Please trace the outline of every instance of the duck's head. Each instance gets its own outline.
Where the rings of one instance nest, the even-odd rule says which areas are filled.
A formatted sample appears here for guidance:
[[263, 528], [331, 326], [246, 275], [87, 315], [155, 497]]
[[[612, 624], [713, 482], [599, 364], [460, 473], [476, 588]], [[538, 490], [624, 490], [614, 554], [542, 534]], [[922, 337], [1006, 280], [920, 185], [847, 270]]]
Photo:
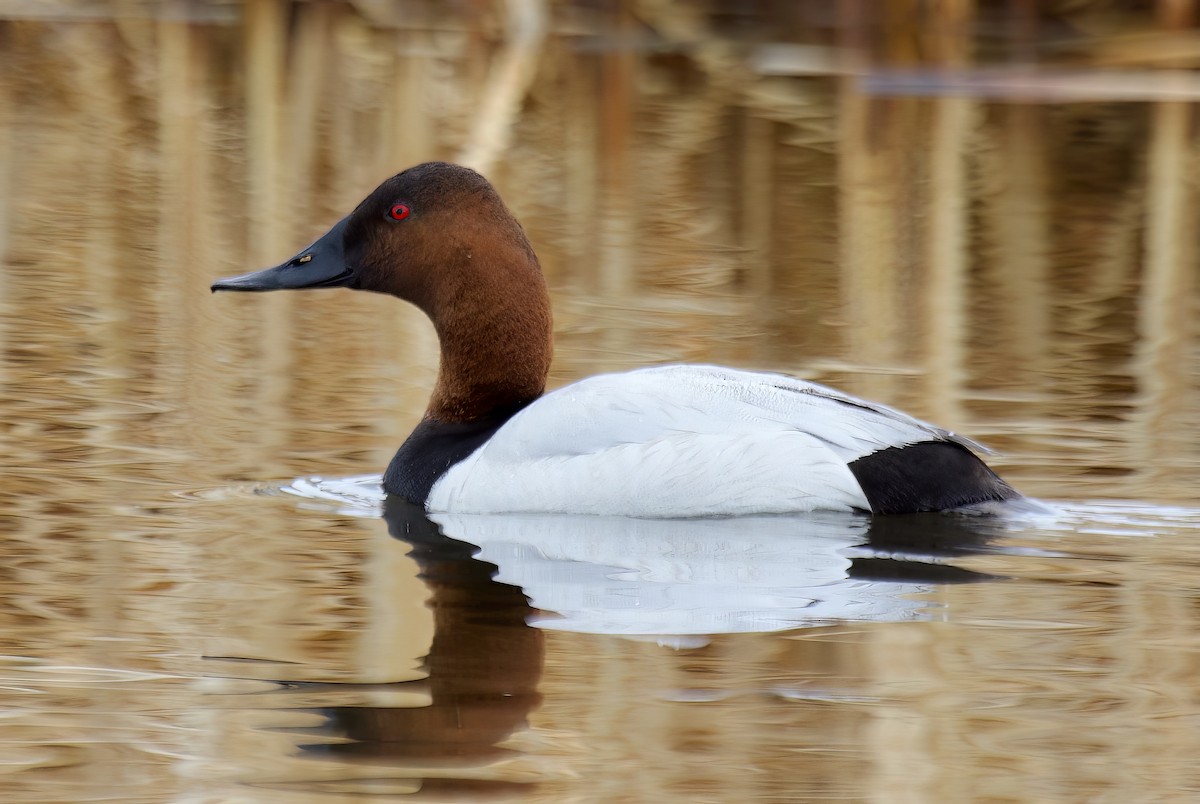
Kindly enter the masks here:
[[392, 294], [418, 305], [436, 320], [443, 307], [453, 299], [461, 298], [464, 286], [484, 284], [502, 287], [531, 272], [541, 277], [537, 259], [521, 227], [486, 178], [466, 167], [433, 161], [413, 167], [385, 180], [348, 215], [303, 251], [278, 266], [216, 281], [211, 290], [258, 291], [344, 287]]
[[471, 421], [498, 409], [526, 403], [542, 394], [552, 355], [552, 327], [548, 294], [538, 261], [521, 227], [487, 180], [468, 168], [445, 163], [423, 163], [384, 181], [347, 216], [311, 245], [278, 266], [214, 282], [211, 290], [258, 291], [344, 287], [392, 294], [418, 306], [432, 319], [442, 345], [442, 365], [428, 415], [444, 421]]

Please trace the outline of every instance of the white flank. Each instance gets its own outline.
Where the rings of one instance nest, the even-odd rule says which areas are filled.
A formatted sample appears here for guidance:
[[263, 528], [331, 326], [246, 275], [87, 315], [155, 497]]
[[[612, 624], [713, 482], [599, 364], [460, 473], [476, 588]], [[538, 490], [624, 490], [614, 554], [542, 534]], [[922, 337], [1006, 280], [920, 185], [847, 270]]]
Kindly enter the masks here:
[[464, 513], [541, 512], [656, 517], [703, 516], [864, 509], [870, 506], [847, 464], [881, 449], [932, 440], [951, 440], [974, 446], [952, 434], [894, 410], [787, 376], [694, 365], [673, 365], [589, 378], [546, 395], [516, 415], [476, 452], [452, 468], [434, 485], [427, 504], [428, 510]]

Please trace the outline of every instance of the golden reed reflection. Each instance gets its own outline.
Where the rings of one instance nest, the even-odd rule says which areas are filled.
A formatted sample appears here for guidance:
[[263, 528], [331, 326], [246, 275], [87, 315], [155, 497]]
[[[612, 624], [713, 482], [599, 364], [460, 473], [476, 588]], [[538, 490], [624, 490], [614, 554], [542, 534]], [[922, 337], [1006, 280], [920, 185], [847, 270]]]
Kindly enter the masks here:
[[[913, 410], [1002, 447], [1001, 467], [1033, 495], [1190, 499], [1196, 479], [1196, 440], [1176, 437], [1196, 421], [1195, 245], [1188, 222], [1196, 219], [1194, 103], [1000, 102], [941, 96], [937, 79], [1034, 52], [1048, 65], [1087, 63], [1088, 31], [1108, 20], [1102, 7], [1042, 18], [1023, 4], [949, 3], [944, 10], [874, 17], [845, 3], [835, 20], [812, 3], [741, 19], [744, 34], [725, 37], [726, 10], [627, 2], [612, 8], [554, 7], [546, 36], [513, 78], [525, 102], [500, 106], [509, 147], [502, 159], [487, 157], [476, 112], [497, 81], [490, 53], [510, 32], [490, 18], [447, 14], [416, 2], [402, 18], [380, 7], [264, 1], [239, 6], [133, 7], [76, 19], [65, 4], [40, 16], [23, 3], [4, 24], [5, 180], [4, 234], [8, 405], [27, 406], [43, 377], [75, 369], [89, 373], [88, 414], [39, 417], [83, 428], [90, 449], [116, 451], [132, 475], [150, 453], [176, 453], [176, 483], [362, 471], [381, 465], [418, 413], [436, 360], [434, 338], [419, 315], [377, 299], [317, 294], [212, 302], [203, 290], [212, 277], [275, 261], [319, 231], [383, 175], [429, 157], [492, 159], [490, 171], [530, 230], [554, 286], [560, 345], [554, 381], [662, 360], [708, 360], [797, 372]], [[918, 64], [933, 72], [906, 96], [887, 88], [887, 75]], [[1051, 24], [1076, 31], [1075, 39], [1044, 39]], [[1149, 15], [1127, 23], [1147, 35], [1159, 23]], [[767, 44], [782, 24], [792, 49]], [[53, 437], [25, 463], [44, 465]], [[83, 343], [91, 356], [82, 370], [73, 345]]]
[[[324, 229], [383, 177], [425, 159], [470, 159], [487, 170], [527, 227], [553, 287], [558, 351], [552, 382], [659, 361], [708, 361], [794, 372], [940, 420], [1003, 451], [993, 463], [1026, 493], [1055, 499], [1122, 498], [1194, 505], [1200, 473], [1200, 352], [1197, 348], [1197, 18], [1190, 2], [1036, 4], [1022, 0], [863, 3], [579, 2], [52, 2], [0, 0], [0, 444], [2, 678], [10, 741], [0, 779], [5, 801], [198, 795], [286, 801], [383, 790], [378, 772], [338, 757], [319, 774], [301, 745], [334, 743], [316, 710], [328, 709], [353, 736], [399, 729], [362, 713], [393, 705], [433, 719], [454, 707], [418, 711], [437, 690], [332, 693], [318, 686], [420, 683], [435, 631], [416, 563], [384, 545], [383, 526], [245, 494], [250, 485], [307, 474], [346, 475], [380, 470], [421, 413], [437, 366], [437, 341], [423, 317], [388, 299], [338, 292], [212, 300], [210, 280], [279, 261]], [[959, 801], [980, 793], [1023, 800], [1168, 797], [1196, 789], [1194, 518], [1090, 526], [1065, 549], [1056, 530], [1012, 536], [1029, 555], [978, 555], [964, 567], [1011, 582], [935, 586], [945, 622], [848, 623], [787, 634], [717, 635], [703, 648], [676, 651], [613, 636], [531, 631], [510, 658], [530, 672], [520, 700], [465, 710], [495, 727], [474, 749], [512, 751], [452, 793], [538, 798], [657, 799], [843, 797]], [[312, 781], [304, 791], [270, 786], [287, 778]]]

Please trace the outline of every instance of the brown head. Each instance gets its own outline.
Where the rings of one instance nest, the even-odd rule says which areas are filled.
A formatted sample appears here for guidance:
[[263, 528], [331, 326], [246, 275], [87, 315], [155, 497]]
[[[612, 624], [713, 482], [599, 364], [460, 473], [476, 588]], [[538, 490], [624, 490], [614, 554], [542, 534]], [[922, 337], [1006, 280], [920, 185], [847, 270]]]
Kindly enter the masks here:
[[427, 416], [445, 422], [475, 421], [495, 411], [531, 401], [543, 393], [552, 350], [549, 298], [538, 261], [521, 227], [487, 180], [468, 168], [445, 163], [426, 163], [409, 169], [383, 182], [350, 214], [310, 246], [280, 266], [213, 283], [212, 290], [252, 291], [344, 287], [391, 294], [417, 305], [433, 320], [443, 350], [439, 376]]

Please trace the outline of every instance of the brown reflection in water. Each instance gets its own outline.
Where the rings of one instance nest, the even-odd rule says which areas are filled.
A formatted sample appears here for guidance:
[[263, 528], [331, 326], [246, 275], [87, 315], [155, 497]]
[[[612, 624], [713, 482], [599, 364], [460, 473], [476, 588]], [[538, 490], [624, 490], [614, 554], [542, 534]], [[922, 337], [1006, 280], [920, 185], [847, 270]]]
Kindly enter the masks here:
[[340, 758], [367, 758], [394, 764], [449, 761], [482, 763], [506, 753], [497, 744], [526, 724], [526, 716], [542, 701], [538, 688], [544, 654], [542, 632], [525, 624], [532, 610], [520, 588], [494, 581], [496, 566], [471, 558], [478, 548], [443, 536], [421, 509], [398, 500], [389, 500], [384, 512], [391, 535], [413, 546], [410, 556], [420, 567], [419, 576], [431, 593], [427, 604], [434, 614], [434, 638], [422, 668], [428, 673], [429, 704], [418, 708], [384, 708], [360, 706], [325, 709], [332, 729], [353, 742], [326, 745], [323, 750]]
[[[540, 777], [522, 766], [524, 757], [512, 740], [528, 727], [527, 716], [541, 704], [540, 686], [544, 656], [544, 634], [525, 623], [532, 611], [521, 589], [494, 581], [495, 566], [472, 558], [476, 547], [444, 537], [418, 507], [392, 500], [384, 513], [390, 535], [412, 548], [408, 554], [429, 594], [425, 604], [432, 614], [433, 636], [427, 654], [412, 668], [409, 655], [415, 623], [402, 613], [399, 622], [391, 622], [396, 601], [378, 600], [370, 606], [367, 627], [347, 635], [360, 668], [341, 683], [279, 681], [280, 688], [242, 697], [218, 696], [214, 701], [253, 734], [241, 734], [225, 725], [222, 730], [252, 752], [250, 760], [240, 759], [232, 781], [262, 791], [400, 796], [414, 801], [453, 795], [484, 799], [536, 793]], [[395, 551], [383, 547], [369, 563], [376, 574]], [[362, 586], [388, 585], [388, 577], [370, 577]], [[272, 672], [269, 663], [256, 671], [257, 676]], [[293, 678], [304, 668], [282, 668]], [[370, 677], [401, 680], [373, 684]]]

